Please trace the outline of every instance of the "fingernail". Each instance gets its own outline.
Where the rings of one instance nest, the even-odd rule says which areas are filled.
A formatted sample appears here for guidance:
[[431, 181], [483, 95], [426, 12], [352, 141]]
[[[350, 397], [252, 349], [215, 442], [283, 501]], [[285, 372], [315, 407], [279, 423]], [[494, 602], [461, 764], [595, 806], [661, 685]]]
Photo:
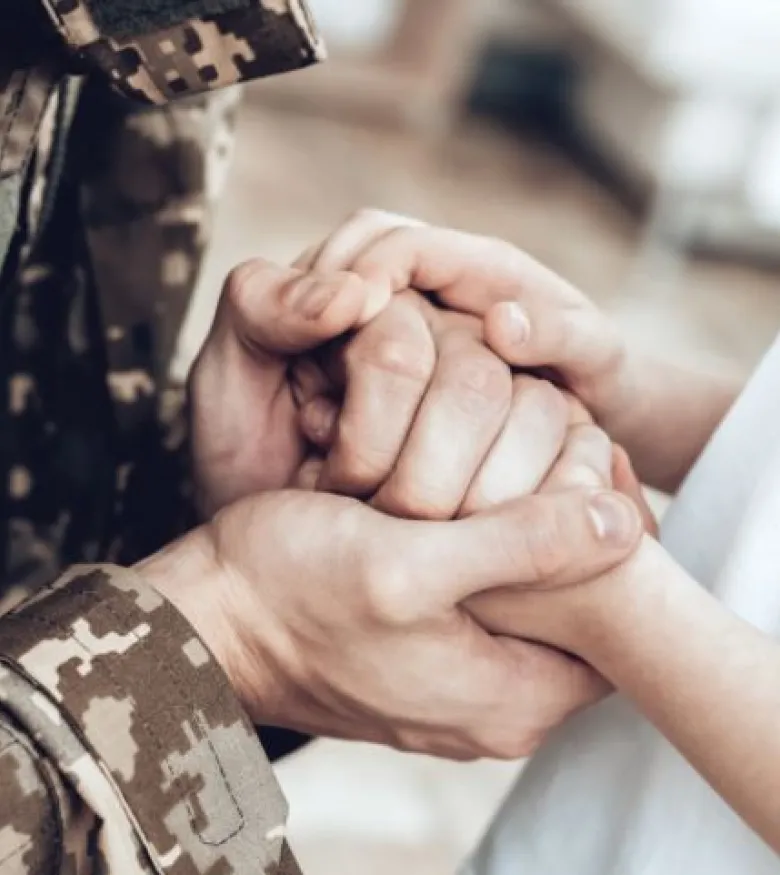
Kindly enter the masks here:
[[328, 443], [331, 439], [336, 422], [337, 412], [334, 403], [324, 398], [316, 398], [305, 405], [302, 411], [303, 425], [308, 437], [314, 442], [318, 444]]
[[612, 493], [602, 493], [593, 497], [589, 503], [588, 512], [598, 540], [619, 547], [629, 546], [634, 540], [636, 536], [637, 526], [636, 514], [625, 500]]
[[528, 341], [531, 333], [531, 327], [530, 322], [523, 308], [519, 303], [513, 302], [507, 302], [501, 305], [501, 317], [509, 338], [514, 345], [519, 346], [525, 345]]

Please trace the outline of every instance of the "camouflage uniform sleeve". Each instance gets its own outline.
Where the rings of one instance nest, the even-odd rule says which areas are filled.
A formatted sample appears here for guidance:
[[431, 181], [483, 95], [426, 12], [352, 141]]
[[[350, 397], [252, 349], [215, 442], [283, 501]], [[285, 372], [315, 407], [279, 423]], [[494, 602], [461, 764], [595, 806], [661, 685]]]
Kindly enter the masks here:
[[113, 567], [79, 568], [0, 621], [0, 874], [104, 873], [108, 875], [218, 873], [256, 873], [296, 875], [299, 871], [284, 838], [286, 806], [261, 748], [216, 661], [177, 612], [133, 572]]
[[192, 496], [186, 390], [180, 379], [172, 379], [170, 368], [187, 311], [199, 280], [200, 267], [211, 236], [212, 222], [231, 158], [239, 90], [235, 88], [162, 107], [138, 107], [94, 86], [83, 97], [88, 110], [73, 134], [87, 156], [104, 148], [103, 161], [86, 166], [81, 174], [84, 227], [102, 324], [109, 393], [121, 443], [116, 488], [118, 498], [107, 559], [127, 566], [154, 552], [197, 522]]
[[[98, 296], [108, 370], [107, 381], [121, 444], [116, 473], [116, 503], [104, 559], [129, 565], [152, 552], [196, 523], [188, 453], [186, 398], [184, 388], [169, 381], [169, 368], [187, 309], [196, 287], [213, 216], [231, 155], [238, 89], [214, 90], [234, 83], [303, 67], [318, 61], [325, 53], [303, 0], [44, 0], [74, 59], [101, 75], [88, 77], [71, 140], [85, 160], [80, 169], [82, 211], [90, 264]], [[183, 102], [172, 98], [199, 95]]]
[[143, 103], [162, 104], [178, 98], [308, 66], [325, 56], [323, 46], [304, 0], [127, 0], [41, 0], [68, 48], [74, 68], [102, 72], [117, 90]]

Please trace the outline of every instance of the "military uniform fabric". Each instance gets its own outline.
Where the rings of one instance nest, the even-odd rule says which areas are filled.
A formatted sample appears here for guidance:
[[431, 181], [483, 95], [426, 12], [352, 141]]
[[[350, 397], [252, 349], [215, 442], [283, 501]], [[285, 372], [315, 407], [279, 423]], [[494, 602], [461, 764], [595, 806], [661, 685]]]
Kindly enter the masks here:
[[222, 87], [307, 66], [321, 59], [324, 51], [302, 0], [9, 0], [0, 14], [0, 873], [293, 873], [298, 869], [285, 840], [286, 807], [262, 748], [217, 663], [184, 619], [129, 567], [195, 523], [188, 472], [185, 392], [168, 379], [169, 362], [197, 279], [221, 172], [229, 153], [238, 92]]

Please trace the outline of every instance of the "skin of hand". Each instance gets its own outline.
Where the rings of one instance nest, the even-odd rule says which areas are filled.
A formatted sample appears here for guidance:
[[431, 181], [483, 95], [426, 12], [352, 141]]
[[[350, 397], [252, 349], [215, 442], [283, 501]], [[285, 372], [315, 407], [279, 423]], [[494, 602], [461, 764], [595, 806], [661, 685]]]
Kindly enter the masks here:
[[[400, 447], [402, 428], [418, 410], [421, 396], [431, 396], [413, 440], [430, 444], [437, 418], [466, 424], [454, 430], [463, 435], [471, 422], [472, 435], [438, 456], [434, 482], [448, 484], [450, 505], [462, 487], [457, 471], [461, 457], [466, 468], [508, 418], [517, 419], [517, 408], [529, 405], [528, 395], [545, 395], [530, 406], [558, 404], [556, 395], [524, 379], [512, 381], [502, 357], [517, 365], [552, 363], [555, 378], [570, 385], [600, 419], [606, 407], [626, 396], [616, 385], [630, 384], [635, 391], [628, 415], [614, 413], [611, 435], [619, 443], [621, 431], [641, 474], [650, 471], [649, 481], [673, 488], [727, 405], [731, 392], [721, 392], [719, 404], [712, 404], [704, 382], [674, 417], [656, 415], [660, 405], [646, 401], [653, 393], [625, 374], [638, 373], [609, 322], [584, 296], [508, 244], [424, 226], [380, 213], [364, 210], [291, 268], [280, 268], [258, 259], [235, 269], [226, 282], [215, 322], [190, 376], [192, 454], [199, 508], [206, 518], [225, 505], [254, 492], [294, 485], [306, 448], [297, 420], [295, 387], [290, 378], [293, 361], [299, 378], [307, 363], [316, 363], [320, 346], [357, 330], [344, 364], [349, 380], [345, 415], [321, 485], [350, 495], [365, 496], [375, 491]], [[483, 316], [477, 337], [470, 331], [435, 331], [428, 317], [413, 306], [387, 307], [410, 282], [433, 290], [446, 307]], [[648, 461], [658, 443], [653, 436], [663, 422], [683, 423], [674, 433], [695, 435], [663, 472]], [[405, 502], [393, 507], [392, 484], [385, 490], [388, 508], [408, 516], [433, 516], [434, 507], [411, 495], [420, 473], [402, 465], [395, 478]], [[523, 323], [535, 324], [520, 356], [509, 341], [521, 310]], [[680, 377], [663, 381], [665, 387], [686, 384]], [[486, 474], [484, 479], [503, 489], [503, 480]], [[446, 506], [437, 516], [448, 519], [452, 509]], [[351, 263], [356, 270], [346, 272], [338, 268]]]
[[578, 660], [563, 657], [553, 650], [486, 633], [460, 604], [476, 593], [499, 585], [553, 586], [598, 574], [626, 559], [641, 538], [641, 520], [633, 503], [612, 491], [572, 488], [529, 497], [453, 522], [400, 521], [351, 498], [299, 491], [272, 492], [248, 498], [220, 511], [211, 522], [140, 565], [137, 570], [187, 617], [223, 667], [253, 721], [325, 735], [387, 743], [396, 747], [459, 759], [482, 757], [516, 758], [531, 753], [545, 735], [569, 713], [605, 695], [605, 681]]
[[646, 537], [639, 549], [628, 560], [605, 574], [593, 577], [583, 574], [584, 582], [570, 586], [536, 589], [516, 587], [481, 594], [467, 601], [471, 615], [498, 635], [522, 635], [577, 654], [598, 669], [643, 712], [715, 790], [776, 852], [780, 852], [780, 744], [777, 732], [780, 710], [777, 680], [780, 670], [780, 647], [775, 637], [763, 633], [728, 610], [687, 574], [660, 545]]
[[356, 336], [330, 346], [318, 372], [310, 359], [292, 369], [299, 399], [302, 431], [323, 455], [319, 464], [314, 456], [304, 467], [302, 486], [316, 479], [317, 489], [370, 499], [373, 506], [398, 517], [445, 520], [534, 492], [561, 451], [566, 434], [569, 406], [561, 393], [550, 384], [527, 376], [516, 376], [483, 344], [481, 320], [436, 308], [415, 292], [397, 294], [385, 309]]
[[[584, 575], [578, 585], [551, 588], [517, 585], [480, 594], [465, 601], [470, 614], [498, 635], [524, 636], [582, 656], [631, 698], [715, 788], [774, 849], [780, 849], [780, 812], [775, 763], [780, 762], [776, 728], [780, 715], [776, 678], [780, 669], [780, 649], [774, 641], [738, 619], [698, 586], [652, 539], [646, 536], [641, 547], [623, 564], [601, 576]], [[489, 315], [486, 334], [509, 361], [532, 366], [552, 364], [561, 378], [587, 402], [602, 422], [640, 456], [647, 481], [670, 491], [676, 487], [738, 394], [739, 381], [723, 381], [635, 357], [629, 365], [621, 354], [613, 361], [613, 385], [605, 378], [599, 382], [613, 391], [622, 383], [624, 389], [600, 400], [588, 362], [576, 362], [578, 345], [564, 351], [567, 360], [529, 355], [525, 328], [491, 330]], [[321, 248], [303, 260], [321, 267], [352, 266], [358, 273], [376, 271], [386, 290], [409, 286], [440, 292], [442, 286], [420, 280], [425, 264], [435, 275], [429, 231], [425, 255], [420, 252], [420, 225], [405, 229], [406, 220], [366, 211], [354, 217]], [[598, 439], [572, 436], [544, 490], [573, 482], [606, 482], [611, 469], [604, 452], [598, 465]], [[389, 270], [372, 263], [372, 244], [383, 244], [386, 258], [394, 248], [397, 256], [399, 238], [412, 253], [404, 271], [388, 257]], [[612, 477], [635, 482], [624, 450], [611, 452]], [[565, 321], [573, 337], [587, 322], [574, 306]], [[515, 356], [509, 349], [520, 334], [524, 355]], [[590, 445], [590, 463], [573, 462]], [[471, 290], [471, 307], [482, 292]], [[441, 239], [440, 255], [448, 255]]]
[[[382, 511], [402, 518], [441, 519], [460, 517], [536, 492], [561, 452], [568, 433], [575, 424], [592, 424], [592, 417], [574, 396], [530, 375], [512, 375], [484, 347], [480, 319], [435, 307], [416, 292], [396, 294], [386, 309], [355, 337], [333, 345], [317, 365], [309, 358], [292, 370], [300, 410], [301, 428], [312, 447], [295, 483], [300, 487], [360, 496]], [[654, 534], [657, 526], [623, 448], [613, 447], [612, 477], [605, 483], [632, 498], [645, 518], [646, 529]], [[426, 354], [426, 368], [420, 368], [414, 350], [434, 348], [433, 360]], [[410, 317], [419, 312], [424, 324]], [[367, 387], [364, 373], [373, 376]]]
[[614, 324], [581, 292], [508, 242], [425, 225], [405, 217], [374, 210], [361, 210], [350, 218], [321, 245], [306, 252], [296, 266], [327, 271], [349, 269], [369, 282], [375, 311], [393, 294], [408, 288], [435, 294], [440, 304], [448, 308], [476, 315], [484, 320], [484, 340], [505, 362], [517, 367], [538, 369], [578, 396], [614, 441], [626, 447], [643, 481], [659, 489], [674, 492], [739, 393], [742, 382], [695, 372], [633, 352], [624, 344]]
[[[314, 664], [328, 668], [328, 673], [315, 678], [269, 654], [254, 599], [274, 602], [276, 587], [289, 594], [312, 574], [301, 550], [298, 570], [287, 551], [281, 574], [267, 580], [265, 564], [252, 573], [250, 559], [241, 560], [238, 591], [245, 604], [234, 616], [258, 616], [251, 634], [235, 635], [235, 620], [220, 620], [220, 610], [206, 607], [218, 574], [201, 570], [210, 549], [186, 543], [159, 557], [144, 572], [152, 575], [219, 654], [223, 642], [248, 641], [238, 657], [231, 648], [221, 657], [255, 720], [311, 732], [386, 741], [397, 746], [459, 758], [528, 754], [553, 726], [609, 692], [607, 683], [579, 661], [534, 643], [490, 637], [473, 623], [452, 623], [455, 602], [438, 619], [414, 628], [418, 649], [402, 647], [400, 631], [394, 636], [399, 652], [395, 654], [380, 634], [370, 645], [366, 638], [367, 617], [357, 610], [329, 626], [326, 596], [334, 581], [324, 579], [295, 610], [306, 611], [317, 647], [341, 637], [349, 644], [349, 625], [361, 639], [366, 664], [376, 664], [385, 653], [393, 669], [384, 685], [373, 684], [350, 662], [335, 664], [318, 654]], [[255, 262], [232, 276], [212, 335], [193, 374], [193, 446], [215, 509], [244, 494], [267, 491], [293, 484], [305, 452], [296, 407], [300, 372], [311, 371], [322, 350], [304, 356], [297, 352], [359, 324], [367, 300], [358, 280], [348, 275], [325, 277], [312, 284], [310, 276]], [[505, 402], [475, 400], [464, 407], [457, 397], [461, 382], [446, 375], [463, 367], [455, 356], [430, 368], [441, 376], [438, 403], [451, 416], [450, 427], [466, 431], [472, 450], [459, 455], [481, 474], [463, 505], [463, 492], [472, 478], [455, 477], [456, 491], [446, 488], [447, 466], [440, 467], [432, 495], [422, 495], [415, 512], [445, 519], [461, 508], [472, 511], [535, 490], [564, 444], [569, 407], [552, 387], [527, 377], [512, 380], [507, 368], [483, 349], [476, 318], [444, 313], [452, 325], [439, 324], [437, 337], [451, 333], [452, 348], [484, 368], [484, 363], [510, 391]], [[358, 348], [353, 394], [368, 409], [361, 419], [359, 403], [352, 406], [370, 443], [371, 413], [399, 400], [387, 388], [386, 349], [377, 366], [372, 367], [373, 329], [391, 325], [395, 361], [428, 349], [436, 356], [432, 312], [426, 319], [401, 295], [350, 342]], [[269, 559], [285, 543], [268, 504], [264, 514], [257, 514], [258, 542]], [[445, 696], [431, 692], [439, 663], [462, 664], [459, 685]], [[533, 539], [540, 550], [553, 552], [552, 538], [539, 534], [546, 523], [541, 519], [517, 537]], [[401, 691], [420, 711], [408, 730], [399, 729]], [[401, 393], [412, 393], [411, 412], [427, 382], [401, 381]], [[354, 581], [355, 592], [376, 587], [366, 581], [375, 574], [374, 562], [365, 559], [365, 576]], [[411, 516], [400, 480], [392, 508], [397, 514]], [[425, 723], [426, 707], [440, 716], [437, 730]], [[479, 729], [486, 707], [498, 722]], [[491, 464], [481, 457], [500, 434]], [[500, 704], [510, 683], [516, 689], [509, 706]], [[323, 555], [315, 576], [334, 564]], [[440, 415], [433, 425], [455, 435]], [[379, 700], [396, 711], [373, 713]], [[267, 588], [255, 594], [251, 581], [261, 579]], [[305, 640], [287, 647], [308, 654]], [[184, 571], [187, 584], [180, 593], [175, 582]], [[270, 545], [261, 528], [273, 526], [274, 536]], [[495, 415], [482, 422], [479, 413], [487, 406]], [[290, 531], [302, 535], [298, 521], [289, 519]], [[286, 618], [296, 627], [295, 612], [288, 604]], [[420, 441], [416, 452], [433, 448], [431, 442]], [[335, 700], [346, 696], [348, 703], [337, 710]], [[332, 528], [323, 510], [323, 532]], [[421, 670], [412, 669], [407, 657], [417, 660]], [[478, 744], [492, 733], [495, 744]], [[233, 538], [235, 553], [244, 548]], [[261, 668], [271, 662], [273, 674]], [[477, 654], [473, 667], [466, 657]], [[390, 383], [398, 373], [390, 367]]]
[[226, 280], [212, 329], [190, 373], [188, 384], [191, 420], [191, 450], [200, 510], [205, 518], [246, 495], [289, 486], [303, 459], [306, 444], [301, 434], [289, 371], [292, 360], [302, 361], [302, 354], [365, 324], [370, 303], [367, 285], [350, 273], [316, 273], [281, 267], [257, 258], [235, 269]]
[[[234, 500], [257, 491], [288, 486], [301, 461], [304, 448], [298, 429], [288, 371], [291, 361], [346, 333], [372, 324], [370, 336], [353, 345], [348, 371], [354, 383], [347, 399], [347, 416], [356, 426], [340, 432], [328, 474], [329, 487], [352, 494], [372, 493], [402, 436], [391, 427], [380, 432], [385, 445], [377, 444], [377, 436], [360, 433], [359, 421], [374, 421], [377, 406], [401, 411], [401, 423], [419, 403], [421, 393], [448, 394], [472, 423], [479, 412], [486, 420], [467, 448], [473, 454], [523, 393], [512, 383], [506, 363], [467, 333], [446, 332], [437, 350], [423, 316], [412, 307], [395, 308], [392, 317], [380, 319], [395, 294], [411, 286], [435, 290], [446, 307], [485, 316], [484, 337], [500, 351], [508, 348], [495, 341], [512, 334], [519, 308], [500, 304], [523, 289], [539, 303], [551, 301], [553, 318], [544, 320], [545, 326], [555, 322], [556, 302], [584, 310], [587, 321], [608, 325], [596, 308], [574, 290], [509, 245], [423, 226], [388, 230], [387, 214], [363, 213], [329, 238], [312, 257], [304, 257], [292, 268], [280, 268], [258, 259], [233, 270], [225, 285], [213, 328], [190, 374], [192, 454], [201, 509], [206, 517]], [[598, 330], [595, 357], [580, 354], [597, 372], [610, 373], [612, 365], [623, 358], [622, 344]], [[356, 271], [346, 272], [332, 265], [348, 263], [354, 254]], [[441, 459], [452, 470], [456, 459]], [[344, 468], [363, 464], [365, 471]]]
[[[145, 563], [143, 569], [192, 621], [222, 661], [254, 720], [322, 733], [388, 741], [398, 746], [463, 758], [486, 755], [516, 756], [529, 751], [551, 726], [606, 692], [604, 682], [579, 662], [529, 643], [491, 638], [471, 622], [453, 624], [451, 616], [462, 617], [454, 597], [449, 612], [414, 625], [420, 643], [418, 665], [431, 664], [431, 685], [436, 662], [464, 665], [461, 686], [436, 698], [423, 686], [415, 699], [410, 664], [404, 659], [410, 624], [399, 635], [396, 622], [389, 622], [398, 653], [379, 635], [366, 636], [367, 615], [353, 604], [338, 620], [323, 609], [329, 590], [350, 580], [359, 605], [361, 592], [377, 592], [376, 577], [388, 584], [379, 558], [362, 540], [351, 550], [357, 564], [357, 578], [342, 575], [338, 545], [329, 538], [314, 567], [306, 565], [299, 546], [284, 543], [284, 510], [300, 499], [269, 494], [226, 510], [207, 529]], [[308, 275], [255, 261], [231, 276], [211, 337], [193, 373], [193, 428], [195, 459], [205, 473], [206, 506], [216, 509], [243, 494], [287, 485], [300, 463], [304, 450], [298, 429], [289, 365], [302, 351], [364, 324], [372, 297], [354, 276]], [[563, 553], [576, 548], [570, 542], [555, 545], [545, 525], [559, 526], [566, 514], [547, 514], [538, 502], [514, 540], [532, 543], [534, 575], [564, 562]], [[394, 668], [384, 687], [351, 660], [327, 663], [320, 654], [298, 666], [287, 664], [274, 648], [310, 655], [344, 628], [356, 636], [343, 635], [353, 655], [365, 652], [366, 665], [379, 664], [378, 653]], [[307, 542], [328, 533], [339, 508], [324, 506]], [[286, 608], [275, 629], [263, 623], [258, 607], [276, 603]], [[508, 665], [518, 675], [510, 716], [499, 707], [510, 681]], [[318, 583], [304, 600], [294, 601], [295, 587], [310, 579]], [[410, 727], [400, 728], [412, 697], [420, 708]], [[500, 717], [500, 723], [481, 729], [485, 707]], [[311, 503], [288, 516], [289, 531], [302, 532], [297, 519]], [[503, 743], [479, 745], [475, 739], [490, 736], [502, 731]], [[311, 640], [296, 639], [290, 629], [305, 629], [309, 618]], [[262, 560], [273, 557], [281, 553], [276, 576]], [[308, 675], [312, 665], [329, 668], [322, 676]], [[398, 570], [388, 576], [395, 588], [402, 576]], [[239, 623], [248, 616], [255, 621], [249, 631]], [[400, 542], [393, 551], [414, 557]], [[425, 641], [432, 646], [431, 658], [426, 660]], [[260, 399], [257, 405], [246, 405], [246, 397]], [[258, 535], [246, 544], [249, 527]], [[582, 563], [599, 561], [596, 551]], [[223, 592], [234, 593], [226, 606]], [[479, 346], [467, 336], [471, 350]], [[388, 533], [378, 539], [393, 542]], [[453, 582], [464, 573], [458, 567]]]
[[[413, 403], [397, 413], [395, 392], [378, 397], [376, 405], [363, 404], [364, 411], [377, 419], [345, 424], [347, 429], [378, 437], [384, 451], [371, 457], [382, 462], [370, 471], [376, 479], [363, 478], [350, 485], [358, 492], [370, 485], [377, 490], [367, 497], [372, 506], [399, 517], [441, 519], [467, 516], [528, 495], [542, 487], [547, 490], [581, 487], [614, 488], [631, 498], [644, 517], [646, 530], [655, 535], [656, 524], [625, 452], [611, 444], [579, 401], [547, 383], [528, 376], [515, 377], [515, 401], [510, 405], [502, 431], [495, 435], [496, 422], [480, 422], [480, 411], [467, 403], [460, 405], [430, 390], [417, 409]], [[299, 487], [322, 490], [330, 453], [349, 405], [339, 406], [350, 367], [365, 367], [376, 358], [371, 345], [384, 341], [395, 322], [394, 309], [412, 305], [424, 314], [437, 346], [450, 330], [458, 336], [465, 332], [479, 343], [480, 320], [432, 307], [417, 294], [402, 293], [358, 337], [331, 348], [319, 371], [308, 360], [296, 382], [301, 402], [301, 425], [316, 450], [302, 466]], [[549, 651], [550, 666], [558, 670], [538, 679], [539, 688], [558, 686], [571, 669], [566, 655]], [[478, 441], [479, 452], [452, 452], [451, 444], [470, 444], [482, 424], [490, 430], [486, 439]], [[342, 483], [349, 483], [349, 473], [369, 470], [357, 445], [359, 467], [351, 467], [349, 458], [341, 456]], [[560, 720], [591, 702], [561, 699]], [[432, 407], [437, 417], [424, 423], [422, 430], [430, 440], [413, 439], [420, 426], [415, 416], [424, 418]], [[352, 441], [341, 441], [341, 450], [353, 446]], [[458, 462], [451, 470], [446, 463], [452, 458]], [[524, 647], [536, 648], [533, 643], [517, 641]], [[408, 383], [402, 383], [402, 391], [409, 391]], [[409, 422], [401, 415], [408, 410]], [[352, 359], [356, 345], [360, 353]], [[535, 648], [526, 653], [535, 657]]]
[[[594, 657], [593, 645], [609, 634], [611, 625], [623, 622], [625, 605], [616, 604], [616, 600], [630, 598], [629, 570], [642, 564], [641, 551], [648, 549], [649, 539], [645, 538], [639, 551], [624, 565], [609, 572], [598, 580], [582, 574], [579, 583], [569, 587], [523, 589], [512, 587], [497, 589], [474, 596], [467, 603], [468, 610], [478, 621], [495, 634], [516, 635], [555, 647], [589, 661]], [[611, 484], [615, 458], [603, 452], [591, 451], [586, 465], [582, 461], [587, 450], [582, 433], [576, 431], [593, 427], [576, 424], [574, 435], [543, 487], [551, 491], [576, 486], [607, 489]], [[587, 438], [593, 443], [596, 437], [590, 433]]]
[[[480, 322], [453, 313], [449, 324], [433, 318], [438, 312], [415, 293], [388, 299], [376, 317], [365, 321], [376, 308], [370, 284], [347, 272], [305, 272], [256, 260], [240, 267], [228, 277], [212, 330], [190, 374], [191, 447], [200, 508], [205, 517], [249, 494], [296, 485], [307, 446], [297, 416], [303, 390], [321, 371], [317, 364], [338, 339], [348, 338], [340, 344], [346, 414], [338, 445], [323, 479], [324, 488], [361, 498], [373, 493], [390, 472], [414, 416], [418, 420], [412, 442], [421, 452], [438, 442], [443, 428], [459, 435], [429, 472], [402, 466], [386, 491], [385, 507], [391, 511], [395, 485], [406, 498], [394, 508], [399, 516], [448, 519], [454, 514], [467, 486], [462, 472], [472, 470], [505, 427], [509, 429], [524, 411], [547, 410], [539, 419], [542, 472], [548, 468], [561, 446], [565, 431], [565, 406], [550, 386], [526, 378], [513, 381], [509, 367], [482, 343]], [[416, 511], [410, 504], [411, 487], [427, 478], [448, 494], [436, 497], [446, 505], [439, 513], [423, 491]], [[529, 469], [534, 447], [528, 445]], [[491, 474], [485, 471], [483, 481], [487, 485]]]
[[375, 210], [362, 210], [353, 215], [320, 246], [301, 255], [295, 267], [325, 271], [350, 270], [371, 284], [374, 301], [382, 302], [408, 288], [434, 295], [442, 306], [484, 319], [484, 340], [507, 362], [515, 367], [549, 367], [604, 427], [612, 411], [622, 409], [634, 390], [630, 354], [614, 324], [579, 290], [508, 242], [424, 224], [404, 217]]

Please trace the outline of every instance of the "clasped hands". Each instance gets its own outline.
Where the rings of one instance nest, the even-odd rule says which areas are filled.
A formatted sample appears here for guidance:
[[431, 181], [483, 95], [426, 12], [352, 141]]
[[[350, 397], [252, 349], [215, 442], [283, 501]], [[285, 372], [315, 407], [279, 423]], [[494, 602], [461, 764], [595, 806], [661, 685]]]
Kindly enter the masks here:
[[194, 625], [220, 662], [253, 720], [321, 734], [374, 741], [459, 759], [526, 756], [566, 716], [604, 696], [610, 687], [587, 663], [586, 636], [605, 633], [601, 621], [616, 603], [602, 594], [622, 564], [630, 564], [653, 521], [627, 457], [607, 436], [610, 416], [631, 398], [631, 361], [610, 324], [585, 297], [509, 244], [412, 223], [383, 213], [362, 212], [289, 269], [254, 260], [233, 272], [226, 285], [217, 318], [191, 377], [193, 457], [201, 504], [209, 523], [140, 568]]

